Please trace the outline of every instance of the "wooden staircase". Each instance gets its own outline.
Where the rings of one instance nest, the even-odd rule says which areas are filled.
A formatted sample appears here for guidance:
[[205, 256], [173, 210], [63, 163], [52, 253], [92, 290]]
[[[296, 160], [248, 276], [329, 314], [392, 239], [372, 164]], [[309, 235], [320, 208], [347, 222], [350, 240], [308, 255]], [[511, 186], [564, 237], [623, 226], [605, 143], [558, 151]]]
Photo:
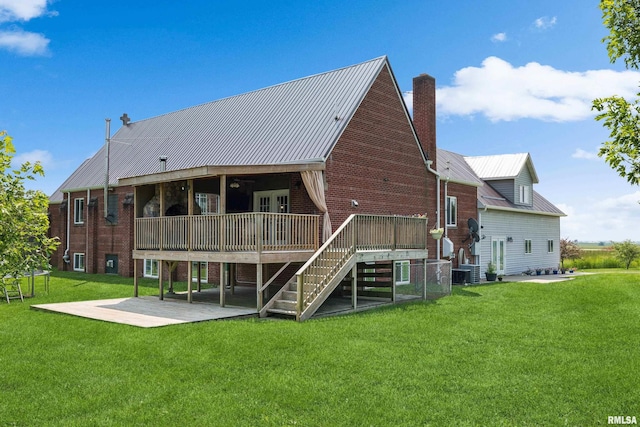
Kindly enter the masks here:
[[352, 270], [358, 261], [358, 253], [369, 252], [378, 254], [392, 252], [398, 249], [422, 251], [426, 256], [427, 218], [363, 215], [351, 215], [322, 246], [273, 297], [260, 311], [261, 318], [270, 314], [293, 317], [300, 322], [312, 316]]

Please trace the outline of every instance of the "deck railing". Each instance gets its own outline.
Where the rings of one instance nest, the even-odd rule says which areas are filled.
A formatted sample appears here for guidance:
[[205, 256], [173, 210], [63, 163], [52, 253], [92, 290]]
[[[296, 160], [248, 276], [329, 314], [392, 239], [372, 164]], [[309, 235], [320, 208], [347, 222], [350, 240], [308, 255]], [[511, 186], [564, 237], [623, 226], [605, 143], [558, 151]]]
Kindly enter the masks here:
[[283, 214], [274, 213], [252, 213], [141, 218], [136, 219], [135, 249], [140, 250], [169, 250], [178, 251], [183, 250], [220, 252], [317, 250], [319, 244], [319, 217], [315, 215]]

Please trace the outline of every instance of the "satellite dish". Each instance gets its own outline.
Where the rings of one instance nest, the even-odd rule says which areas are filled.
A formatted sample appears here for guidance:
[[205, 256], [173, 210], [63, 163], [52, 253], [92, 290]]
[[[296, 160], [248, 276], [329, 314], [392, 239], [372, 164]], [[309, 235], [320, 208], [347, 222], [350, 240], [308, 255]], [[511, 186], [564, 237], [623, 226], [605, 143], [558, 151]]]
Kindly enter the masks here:
[[469, 218], [468, 221], [468, 226], [471, 234], [476, 233], [479, 231], [479, 226], [477, 221], [473, 218]]

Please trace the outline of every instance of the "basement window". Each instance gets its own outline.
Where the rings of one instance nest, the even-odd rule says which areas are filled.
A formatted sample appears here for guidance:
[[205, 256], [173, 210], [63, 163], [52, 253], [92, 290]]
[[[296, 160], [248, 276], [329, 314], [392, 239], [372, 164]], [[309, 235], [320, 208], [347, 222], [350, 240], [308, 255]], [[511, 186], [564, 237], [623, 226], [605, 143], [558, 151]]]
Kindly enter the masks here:
[[159, 265], [158, 260], [150, 259], [145, 259], [144, 262], [144, 277], [151, 278], [158, 278], [158, 269]]
[[407, 259], [402, 261], [395, 261], [395, 274], [396, 284], [399, 285], [410, 284], [410, 263]]
[[83, 253], [74, 253], [73, 262], [73, 267], [74, 271], [80, 271], [84, 272], [85, 270], [85, 254]]

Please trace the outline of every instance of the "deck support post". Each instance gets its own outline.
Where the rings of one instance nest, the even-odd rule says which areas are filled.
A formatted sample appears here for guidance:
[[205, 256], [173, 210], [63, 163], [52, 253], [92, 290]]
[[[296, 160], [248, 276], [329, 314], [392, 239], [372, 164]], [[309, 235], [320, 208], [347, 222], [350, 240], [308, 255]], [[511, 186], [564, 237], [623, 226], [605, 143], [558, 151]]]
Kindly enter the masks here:
[[391, 298], [392, 302], [396, 302], [396, 284], [397, 280], [396, 275], [395, 261], [391, 260], [392, 278], [392, 294]]
[[263, 307], [263, 297], [262, 293], [263, 275], [263, 264], [259, 262], [256, 266], [256, 278], [257, 300], [257, 310], [260, 311]]
[[[193, 262], [189, 261], [187, 263], [187, 301], [192, 304], [192, 276]], [[198, 285], [199, 283], [199, 273], [198, 275]], [[199, 269], [199, 262], [198, 264], [198, 271]]]
[[427, 259], [423, 259], [423, 299], [426, 300], [427, 298]]
[[164, 295], [164, 261], [162, 260], [158, 260], [159, 268], [158, 274], [159, 286], [159, 299], [163, 301]]
[[357, 287], [358, 281], [357, 268], [357, 264], [356, 262], [352, 268], [352, 277], [351, 281], [352, 295], [352, 307], [354, 311], [357, 309]]
[[220, 307], [224, 307], [225, 305], [225, 292], [226, 288], [225, 277], [225, 269], [226, 263], [222, 262], [219, 265], [220, 272], [219, 289], [220, 300], [219, 303]]
[[138, 260], [134, 259], [133, 261], [134, 279], [134, 297], [138, 297], [138, 271], [137, 273], [138, 265]]

